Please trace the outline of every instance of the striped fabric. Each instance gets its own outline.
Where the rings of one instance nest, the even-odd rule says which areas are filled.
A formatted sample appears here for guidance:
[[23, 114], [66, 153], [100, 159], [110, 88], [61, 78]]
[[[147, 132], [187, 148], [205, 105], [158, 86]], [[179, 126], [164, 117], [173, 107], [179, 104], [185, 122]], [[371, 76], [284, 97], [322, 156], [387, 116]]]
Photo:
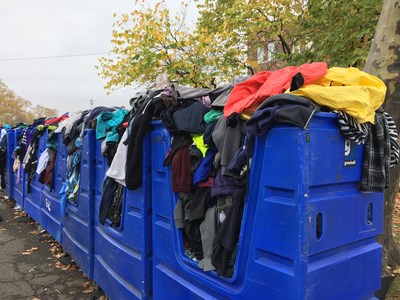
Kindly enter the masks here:
[[360, 184], [360, 191], [377, 192], [383, 192], [389, 185], [390, 144], [390, 140], [388, 133], [386, 120], [380, 112], [375, 115], [375, 125], [370, 124], [370, 131], [364, 148], [364, 152], [362, 168], [362, 176]]
[[[353, 117], [342, 111], [334, 111], [338, 116], [338, 125], [341, 132], [346, 138], [354, 141], [358, 144], [364, 144], [367, 140], [369, 129], [369, 123], [360, 123]], [[388, 132], [388, 135], [390, 139], [390, 169], [397, 165], [400, 156], [398, 132], [395, 123], [393, 119], [387, 112], [383, 112], [382, 115], [384, 119], [385, 124], [385, 128]]]
[[383, 117], [385, 118], [388, 132], [390, 139], [390, 168], [393, 168], [398, 163], [399, 159], [399, 141], [398, 132], [396, 126], [396, 125], [393, 119], [387, 112], [383, 112]]
[[375, 125], [370, 124], [368, 137], [365, 144], [362, 171], [362, 176], [360, 186], [360, 190], [362, 191], [383, 192], [389, 185], [389, 168], [393, 167], [398, 163], [399, 157], [399, 145], [398, 134], [395, 123], [388, 113], [384, 112], [378, 112], [375, 116]]
[[342, 111], [334, 111], [338, 116], [338, 126], [343, 136], [359, 144], [363, 144], [366, 142], [368, 134], [368, 123], [360, 123], [353, 117]]

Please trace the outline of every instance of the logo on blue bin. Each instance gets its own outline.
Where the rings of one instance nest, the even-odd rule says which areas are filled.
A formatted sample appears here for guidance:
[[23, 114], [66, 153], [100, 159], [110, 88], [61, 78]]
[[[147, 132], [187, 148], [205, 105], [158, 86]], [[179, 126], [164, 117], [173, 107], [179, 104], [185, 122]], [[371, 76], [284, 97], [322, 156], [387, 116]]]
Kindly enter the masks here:
[[357, 144], [352, 141], [348, 139], [346, 139], [344, 143], [344, 166], [346, 167], [351, 166], [355, 166], [356, 164]]

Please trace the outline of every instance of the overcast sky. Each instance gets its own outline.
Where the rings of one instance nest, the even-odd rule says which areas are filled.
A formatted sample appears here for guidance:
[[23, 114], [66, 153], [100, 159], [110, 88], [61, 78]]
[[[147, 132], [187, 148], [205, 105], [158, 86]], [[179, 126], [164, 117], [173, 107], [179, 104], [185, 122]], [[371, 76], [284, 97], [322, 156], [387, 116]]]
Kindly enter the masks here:
[[[108, 52], [112, 47], [110, 43], [114, 11], [118, 14], [133, 11], [135, 0], [0, 0], [0, 78], [6, 85], [20, 96], [30, 101], [34, 104], [40, 104], [47, 107], [58, 109], [59, 113], [76, 111], [90, 108], [90, 98], [94, 101], [94, 106], [103, 106], [124, 105], [129, 108], [129, 100], [136, 92], [131, 88], [122, 89], [107, 96], [103, 88], [105, 82], [98, 76], [95, 67], [101, 55], [80, 56], [60, 58], [37, 59], [33, 60], [28, 58], [84, 54]], [[169, 0], [169, 7], [174, 11], [177, 0]]]

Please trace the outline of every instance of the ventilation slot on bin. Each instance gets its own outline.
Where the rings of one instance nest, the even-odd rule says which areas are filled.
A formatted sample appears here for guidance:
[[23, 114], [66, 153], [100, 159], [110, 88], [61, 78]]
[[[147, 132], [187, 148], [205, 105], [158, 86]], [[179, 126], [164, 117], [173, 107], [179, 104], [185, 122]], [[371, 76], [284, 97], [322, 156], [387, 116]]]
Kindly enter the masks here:
[[320, 240], [323, 234], [323, 217], [322, 213], [318, 213], [316, 219], [316, 236], [317, 240]]
[[369, 203], [367, 210], [367, 225], [372, 225], [373, 217], [373, 207], [372, 203]]

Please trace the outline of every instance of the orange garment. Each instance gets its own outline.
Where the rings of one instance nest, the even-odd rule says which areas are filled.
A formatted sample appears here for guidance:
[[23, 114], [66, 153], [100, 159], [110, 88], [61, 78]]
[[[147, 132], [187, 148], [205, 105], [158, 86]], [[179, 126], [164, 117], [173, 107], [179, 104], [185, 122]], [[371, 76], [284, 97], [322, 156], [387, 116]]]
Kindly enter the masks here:
[[269, 97], [273, 95], [282, 93], [289, 89], [291, 84], [292, 79], [295, 74], [301, 73], [304, 79], [304, 86], [315, 80], [323, 77], [327, 72], [327, 64], [323, 62], [319, 62], [317, 63], [305, 64], [298, 67], [294, 66], [289, 66], [276, 71], [264, 71], [256, 74], [247, 80], [234, 86], [228, 98], [224, 108], [224, 117], [226, 118], [235, 112], [239, 114], [250, 107], [255, 108]]

